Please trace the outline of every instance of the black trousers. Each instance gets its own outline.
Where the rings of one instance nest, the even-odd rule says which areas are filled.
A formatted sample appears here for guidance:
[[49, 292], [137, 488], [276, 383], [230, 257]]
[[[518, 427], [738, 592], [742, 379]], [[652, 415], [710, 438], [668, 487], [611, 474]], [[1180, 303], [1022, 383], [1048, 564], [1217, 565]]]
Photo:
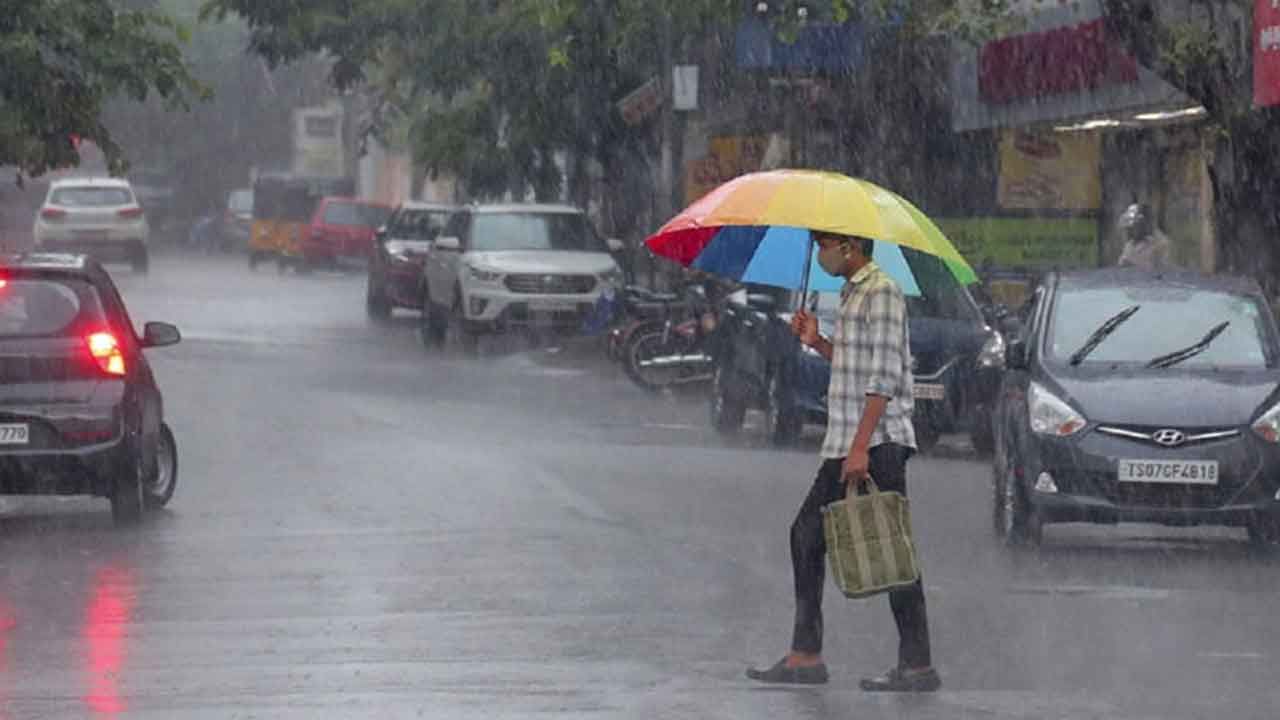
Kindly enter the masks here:
[[[822, 507], [845, 496], [848, 488], [843, 481], [843, 459], [832, 459], [824, 462], [791, 527], [791, 544], [796, 600], [795, 624], [792, 647], [794, 651], [816, 654], [822, 652], [823, 632], [822, 602], [825, 578], [826, 547], [821, 514]], [[925, 598], [922, 581], [910, 587], [889, 593], [890, 604], [899, 632], [899, 667], [921, 668], [932, 666]], [[894, 444], [883, 444], [870, 449], [870, 472], [880, 489], [906, 494], [906, 463], [912, 452], [910, 448]]]

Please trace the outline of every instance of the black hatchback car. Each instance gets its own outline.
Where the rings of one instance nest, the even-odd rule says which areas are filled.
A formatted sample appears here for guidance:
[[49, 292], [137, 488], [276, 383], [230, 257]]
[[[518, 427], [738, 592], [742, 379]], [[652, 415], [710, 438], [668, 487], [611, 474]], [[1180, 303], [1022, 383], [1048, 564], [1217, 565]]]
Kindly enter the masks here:
[[164, 506], [176, 488], [177, 456], [173, 435], [164, 422], [162, 396], [142, 349], [179, 343], [178, 329], [165, 323], [148, 323], [141, 338], [137, 336], [123, 301], [107, 272], [97, 263], [80, 255], [30, 255], [0, 257], [0, 493], [12, 495], [90, 495], [109, 498], [117, 525], [138, 523], [145, 509]]
[[1152, 274], [1128, 269], [1048, 275], [1029, 309], [1024, 335], [1009, 343], [1006, 374], [997, 407], [997, 446], [994, 459], [993, 516], [996, 533], [1011, 544], [1038, 544], [1046, 522], [1152, 522], [1173, 525], [1215, 524], [1246, 527], [1257, 543], [1275, 544], [1280, 510], [1280, 351], [1274, 317], [1259, 287], [1250, 281], [1187, 273]]
[[[806, 423], [825, 424], [830, 363], [814, 351], [801, 345], [789, 329], [791, 314], [784, 310], [797, 302], [792, 293], [756, 285], [745, 289], [727, 303], [717, 333], [711, 408], [711, 424], [722, 433], [734, 433], [742, 426], [747, 409], [763, 410], [766, 435], [776, 444], [787, 444], [797, 439]], [[944, 433], [968, 431], [978, 452], [989, 453], [992, 442], [992, 411], [1004, 361], [1004, 338], [988, 326], [969, 291], [954, 280], [941, 262], [906, 249], [918, 274], [928, 274], [921, 285], [929, 290], [924, 295], [907, 297], [915, 395], [914, 425], [920, 449], [929, 450]], [[832, 292], [812, 295], [807, 302], [819, 320], [823, 334], [831, 336], [840, 296]]]

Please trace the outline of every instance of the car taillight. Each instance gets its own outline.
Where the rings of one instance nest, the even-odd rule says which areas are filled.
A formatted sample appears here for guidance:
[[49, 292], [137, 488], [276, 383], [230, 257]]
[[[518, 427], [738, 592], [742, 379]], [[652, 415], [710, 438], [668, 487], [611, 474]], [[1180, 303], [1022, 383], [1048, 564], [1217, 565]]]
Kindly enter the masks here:
[[40, 213], [42, 218], [48, 220], [56, 220], [64, 218], [67, 214], [65, 210], [54, 208], [43, 208]]
[[124, 208], [118, 211], [118, 215], [123, 218], [130, 219], [134, 219], [142, 217], [144, 212], [141, 207], [131, 207], [127, 208]]
[[125, 360], [118, 341], [114, 334], [107, 332], [100, 332], [89, 335], [86, 340], [90, 352], [102, 371], [109, 375], [116, 376], [124, 376], [126, 372]]

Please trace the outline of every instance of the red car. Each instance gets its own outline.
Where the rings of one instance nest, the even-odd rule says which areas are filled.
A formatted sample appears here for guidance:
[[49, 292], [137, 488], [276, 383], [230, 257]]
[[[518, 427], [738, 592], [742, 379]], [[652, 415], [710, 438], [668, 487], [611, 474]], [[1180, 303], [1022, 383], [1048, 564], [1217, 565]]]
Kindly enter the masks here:
[[307, 261], [312, 263], [332, 261], [342, 257], [357, 258], [368, 258], [372, 253], [375, 231], [385, 224], [393, 209], [387, 205], [346, 197], [325, 197], [320, 201], [309, 223], [303, 228], [301, 242], [302, 252]]
[[421, 310], [423, 265], [432, 244], [455, 209], [448, 205], [413, 202], [405, 202], [392, 216], [377, 234], [368, 267], [367, 306], [369, 316], [376, 320], [383, 320], [390, 317], [394, 308]]

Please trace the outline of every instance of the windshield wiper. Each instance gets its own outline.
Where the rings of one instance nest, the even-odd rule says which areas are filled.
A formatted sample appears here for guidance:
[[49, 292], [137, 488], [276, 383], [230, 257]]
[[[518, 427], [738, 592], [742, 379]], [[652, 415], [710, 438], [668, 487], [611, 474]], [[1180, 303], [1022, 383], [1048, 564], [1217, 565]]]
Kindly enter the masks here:
[[1221, 323], [1213, 328], [1198, 342], [1186, 348], [1154, 358], [1147, 364], [1147, 368], [1167, 368], [1203, 353], [1215, 339], [1219, 336], [1230, 326], [1230, 321]]
[[1111, 317], [1093, 332], [1079, 350], [1069, 357], [1069, 361], [1072, 366], [1078, 366], [1090, 354], [1111, 334], [1122, 324], [1136, 313], [1140, 308], [1139, 304], [1130, 307]]

